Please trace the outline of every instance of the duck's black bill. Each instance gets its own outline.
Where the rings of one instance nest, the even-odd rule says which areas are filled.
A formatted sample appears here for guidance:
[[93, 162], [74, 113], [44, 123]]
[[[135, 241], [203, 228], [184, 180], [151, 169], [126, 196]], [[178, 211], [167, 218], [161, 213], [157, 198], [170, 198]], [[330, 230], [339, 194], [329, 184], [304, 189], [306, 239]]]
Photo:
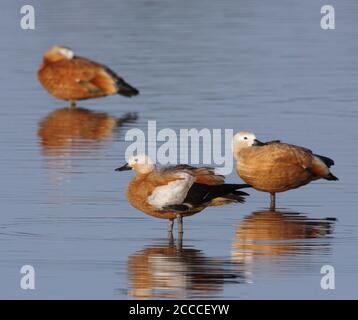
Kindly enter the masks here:
[[132, 170], [132, 169], [128, 164], [127, 162], [126, 164], [120, 167], [115, 169], [115, 171], [125, 171]]
[[263, 146], [266, 144], [262, 142], [256, 139], [255, 138], [253, 145], [256, 146]]

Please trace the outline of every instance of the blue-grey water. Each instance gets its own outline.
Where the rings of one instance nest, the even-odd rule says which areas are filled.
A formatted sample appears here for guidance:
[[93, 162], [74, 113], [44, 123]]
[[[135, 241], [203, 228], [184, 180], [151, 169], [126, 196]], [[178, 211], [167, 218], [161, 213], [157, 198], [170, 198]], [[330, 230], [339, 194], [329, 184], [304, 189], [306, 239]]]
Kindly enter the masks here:
[[[354, 0], [331, 0], [336, 10], [336, 30], [322, 30], [320, 9], [325, 1], [299, 0], [290, 1], [228, 0], [177, 0], [35, 1], [36, 30], [20, 29], [20, 9], [24, 1], [6, 0], [1, 3], [0, 95], [1, 174], [0, 195], [0, 299], [72, 298], [98, 299], [167, 298], [221, 298], [236, 299], [259, 298], [357, 298], [358, 273], [358, 191], [357, 187], [358, 55], [358, 2]], [[124, 162], [124, 153], [128, 143], [124, 141], [125, 132], [133, 127], [147, 130], [147, 120], [156, 120], [158, 129], [165, 128], [229, 128], [254, 131], [261, 140], [279, 139], [312, 148], [315, 152], [335, 158], [336, 164], [331, 171], [341, 179], [337, 182], [319, 181], [297, 190], [278, 195], [279, 212], [274, 214], [267, 209], [268, 195], [252, 190], [246, 204], [210, 208], [199, 214], [184, 220], [185, 230], [182, 249], [167, 239], [165, 221], [149, 217], [131, 207], [124, 196], [132, 172], [117, 173], [112, 170]], [[116, 96], [79, 102], [80, 109], [69, 114], [65, 102], [49, 96], [36, 80], [36, 72], [44, 51], [53, 44], [62, 44], [72, 48], [78, 54], [105, 63], [141, 90], [141, 95], [132, 99]], [[20, 286], [22, 265], [32, 265], [35, 269], [35, 290], [23, 290]], [[332, 265], [335, 270], [335, 290], [323, 290], [320, 286], [322, 265]], [[226, 180], [239, 182], [234, 171]]]

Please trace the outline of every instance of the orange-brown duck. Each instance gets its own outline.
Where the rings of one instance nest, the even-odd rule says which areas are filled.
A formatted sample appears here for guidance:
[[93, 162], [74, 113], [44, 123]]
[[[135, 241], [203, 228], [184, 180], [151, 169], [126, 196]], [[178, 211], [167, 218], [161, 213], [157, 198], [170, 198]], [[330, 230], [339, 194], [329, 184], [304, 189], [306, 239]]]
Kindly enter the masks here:
[[247, 193], [237, 190], [251, 186], [244, 184], [225, 184], [223, 176], [215, 174], [214, 169], [206, 167], [197, 168], [186, 165], [180, 165], [157, 169], [151, 159], [145, 155], [140, 155], [129, 158], [128, 163], [121, 167], [116, 169], [116, 171], [130, 170], [133, 169], [137, 175], [130, 181], [127, 191], [127, 197], [129, 202], [132, 206], [145, 213], [154, 217], [165, 219], [169, 219], [168, 227], [168, 231], [171, 232], [173, 228], [174, 219], [177, 218], [179, 234], [183, 232], [182, 218], [188, 216], [195, 214], [210, 206], [216, 206], [234, 202], [244, 202], [244, 197]]
[[127, 97], [131, 97], [139, 94], [138, 90], [127, 83], [113, 71], [106, 66], [82, 57], [75, 56], [74, 52], [68, 48], [60, 46], [54, 46], [45, 53], [41, 64], [38, 71], [38, 79], [43, 86], [50, 94], [59, 99], [70, 101], [70, 106], [74, 107], [77, 100], [81, 100], [107, 96], [107, 95], [120, 94]]
[[239, 176], [247, 183], [259, 191], [269, 192], [271, 195], [271, 209], [275, 209], [275, 194], [300, 187], [314, 181], [322, 178], [328, 180], [339, 180], [330, 171], [330, 167], [335, 164], [333, 160], [324, 156], [316, 155], [310, 150], [299, 146], [283, 143], [279, 141], [272, 141], [264, 143], [259, 141], [253, 133], [249, 132], [241, 132], [234, 135], [233, 146], [234, 157], [237, 161], [236, 169]]

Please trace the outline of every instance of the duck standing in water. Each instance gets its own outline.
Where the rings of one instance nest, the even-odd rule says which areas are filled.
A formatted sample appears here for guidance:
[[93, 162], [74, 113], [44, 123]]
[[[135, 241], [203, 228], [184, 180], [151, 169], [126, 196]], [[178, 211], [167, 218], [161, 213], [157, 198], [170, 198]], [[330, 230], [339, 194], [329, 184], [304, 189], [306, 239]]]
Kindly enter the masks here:
[[264, 143], [259, 141], [253, 133], [249, 132], [239, 132], [234, 136], [233, 143], [233, 150], [234, 156], [237, 161], [236, 169], [239, 176], [247, 183], [257, 190], [271, 193], [271, 203], [270, 208], [274, 211], [276, 204], [276, 199], [275, 194], [300, 187], [318, 179], [335, 180], [339, 180], [330, 171], [330, 167], [334, 165], [334, 161], [327, 157], [314, 154], [311, 150], [299, 146], [273, 141]]
[[41, 64], [38, 71], [38, 79], [43, 86], [50, 94], [59, 99], [69, 101], [71, 107], [76, 107], [76, 100], [81, 100], [93, 98], [102, 97], [109, 95], [120, 94], [127, 97], [135, 96], [139, 94], [138, 90], [127, 83], [106, 66], [82, 57], [77, 57], [71, 49], [60, 46], [56, 46], [51, 48], [45, 53]]
[[138, 174], [130, 181], [127, 191], [127, 197], [130, 204], [139, 210], [151, 216], [164, 219], [168, 219], [168, 231], [171, 233], [173, 229], [174, 219], [177, 219], [179, 235], [183, 233], [183, 218], [197, 213], [210, 206], [215, 206], [237, 202], [244, 203], [244, 197], [249, 194], [238, 190], [244, 188], [251, 187], [246, 184], [225, 184], [223, 176], [215, 174], [214, 169], [207, 167], [194, 167], [187, 165], [179, 165], [157, 169], [151, 159], [145, 155], [138, 155], [130, 158], [126, 164], [121, 167], [116, 169], [116, 171], [133, 170]]

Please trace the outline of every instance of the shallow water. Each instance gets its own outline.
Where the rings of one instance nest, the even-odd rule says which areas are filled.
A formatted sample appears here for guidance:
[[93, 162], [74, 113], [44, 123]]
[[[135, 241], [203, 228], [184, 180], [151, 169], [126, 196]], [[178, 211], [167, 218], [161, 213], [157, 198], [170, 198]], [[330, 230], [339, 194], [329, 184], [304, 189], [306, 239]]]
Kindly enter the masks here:
[[[337, 30], [325, 31], [320, 29], [320, 3], [309, 1], [240, 1], [236, 0], [176, 1], [106, 1], [91, 3], [83, 0], [36, 3], [36, 31], [23, 31], [19, 26], [21, 1], [6, 0], [2, 5], [0, 24], [2, 47], [0, 51], [1, 89], [0, 133], [1, 137], [0, 298], [108, 298], [112, 299], [153, 298], [357, 298], [358, 236], [357, 193], [357, 103], [358, 99], [357, 26], [358, 3], [354, 0], [331, 1], [336, 8]], [[263, 140], [278, 139], [305, 146], [335, 159], [334, 174], [340, 178], [339, 182], [319, 181], [297, 190], [278, 195], [279, 213], [268, 212], [268, 195], [253, 190], [246, 204], [212, 208], [184, 220], [185, 231], [182, 247], [176, 239], [167, 239], [165, 221], [148, 217], [128, 205], [124, 193], [132, 172], [116, 173], [112, 170], [124, 162], [125, 134], [129, 128], [147, 129], [147, 120], [157, 120], [157, 128], [216, 128], [251, 129]], [[81, 109], [68, 111], [65, 103], [49, 96], [36, 80], [36, 71], [44, 51], [54, 44], [65, 44], [80, 54], [107, 64], [141, 90], [141, 95], [132, 99], [116, 96], [79, 103]], [[36, 271], [36, 289], [24, 291], [20, 287], [20, 267], [26, 264], [33, 265]], [[322, 290], [320, 269], [325, 264], [335, 266], [336, 290]], [[233, 172], [228, 178], [231, 183], [239, 180]]]

